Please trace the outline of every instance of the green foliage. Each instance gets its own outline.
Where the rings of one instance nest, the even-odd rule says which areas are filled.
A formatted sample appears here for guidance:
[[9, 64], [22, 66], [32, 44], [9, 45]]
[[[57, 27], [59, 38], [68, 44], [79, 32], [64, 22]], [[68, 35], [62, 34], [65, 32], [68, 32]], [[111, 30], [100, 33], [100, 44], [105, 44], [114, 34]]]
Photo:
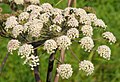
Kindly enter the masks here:
[[[117, 43], [112, 45], [106, 44], [109, 45], [112, 51], [111, 61], [104, 60], [103, 58], [100, 58], [96, 52], [93, 55], [94, 59], [91, 61], [94, 63], [95, 67], [94, 75], [93, 73], [91, 76], [85, 76], [85, 74], [84, 73], [80, 71], [78, 73], [78, 64], [79, 62], [75, 59], [73, 59], [73, 57], [69, 51], [66, 52], [66, 62], [72, 64], [74, 71], [73, 76], [68, 80], [62, 80], [61, 77], [59, 82], [120, 82], [120, 63], [119, 65], [120, 59], [120, 54], [119, 56], [120, 50], [120, 36], [119, 38], [120, 32], [120, 9], [119, 11], [120, 5], [120, 0], [77, 0], [77, 7], [80, 7], [89, 6], [94, 8], [98, 17], [103, 19], [108, 26], [108, 28], [107, 29], [114, 33], [114, 34], [117, 38]], [[30, 68], [25, 65], [22, 65], [22, 61], [20, 57], [16, 54], [12, 55], [10, 55], [5, 66], [0, 75], [0, 82], [35, 82], [34, 76], [32, 70], [31, 72]], [[47, 74], [47, 70], [48, 62], [49, 55], [44, 53], [39, 52], [40, 64], [40, 71], [41, 79], [45, 82], [45, 78]], [[7, 50], [6, 48], [8, 40], [9, 39], [0, 38], [0, 64], [5, 56]], [[89, 53], [84, 52], [78, 45], [79, 44], [73, 44], [75, 45], [71, 48], [75, 49], [74, 51], [80, 59], [88, 59]], [[41, 0], [41, 4], [47, 2], [51, 3], [55, 7], [62, 8], [63, 10], [66, 6], [67, 8], [67, 0], [63, 0], [61, 3], [56, 6], [54, 5], [60, 0]], [[3, 11], [5, 13], [10, 13], [11, 11], [8, 7], [8, 5], [6, 5], [0, 4], [0, 8], [1, 6], [4, 8]], [[95, 36], [100, 36], [96, 34], [99, 32], [98, 31], [95, 32]], [[59, 56], [59, 52], [55, 55]], [[54, 68], [54, 72], [55, 74], [55, 70]], [[102, 39], [101, 43], [103, 41]]]

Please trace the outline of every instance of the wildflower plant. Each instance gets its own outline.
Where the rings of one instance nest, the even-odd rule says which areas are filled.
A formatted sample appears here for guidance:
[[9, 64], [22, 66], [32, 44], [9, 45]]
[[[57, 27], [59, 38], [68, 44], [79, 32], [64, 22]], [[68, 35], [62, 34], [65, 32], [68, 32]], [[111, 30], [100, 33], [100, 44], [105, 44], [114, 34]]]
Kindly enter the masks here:
[[[67, 62], [64, 62], [65, 58], [65, 51], [69, 50], [71, 45], [75, 43], [72, 42], [76, 42], [85, 52], [89, 52], [89, 53], [93, 51], [96, 52], [102, 57], [108, 60], [110, 60], [111, 52], [111, 50], [108, 45], [104, 44], [97, 46], [96, 45], [97, 39], [100, 37], [96, 38], [94, 36], [94, 30], [100, 29], [104, 31], [103, 32], [100, 36], [111, 44], [116, 42], [116, 37], [110, 32], [106, 30], [107, 26], [104, 21], [96, 16], [95, 13], [88, 12], [85, 10], [81, 8], [76, 8], [68, 7], [64, 9], [54, 8], [51, 4], [47, 3], [40, 4], [39, 0], [14, 0], [13, 3], [19, 5], [19, 4], [24, 5], [26, 2], [27, 4], [22, 11], [17, 13], [12, 16], [13, 15], [8, 15], [7, 19], [3, 21], [0, 21], [1, 25], [0, 30], [0, 34], [2, 37], [6, 37], [11, 39], [8, 43], [7, 47], [9, 54], [14, 54], [13, 50], [14, 51], [17, 50], [20, 57], [20, 58], [24, 59], [23, 64], [28, 64], [26, 65], [30, 66], [31, 70], [34, 70], [36, 81], [39, 82], [41, 81], [39, 77], [38, 66], [40, 65], [39, 62], [39, 55], [37, 52], [40, 47], [46, 52], [50, 55], [48, 64], [49, 62], [47, 77], [47, 82], [52, 82], [51, 79], [52, 71], [54, 64], [54, 60], [59, 59], [58, 64], [56, 70], [55, 82], [58, 82], [58, 78], [60, 75], [62, 79], [68, 79], [72, 76], [73, 72], [74, 72], [71, 64], [67, 64]], [[85, 75], [91, 75], [94, 71], [94, 64], [91, 60], [83, 59], [79, 59], [79, 61], [78, 65], [79, 69], [77, 70], [83, 71], [87, 74]], [[57, 50], [60, 54], [61, 53], [59, 58], [55, 58], [56, 52]], [[70, 53], [73, 55], [75, 53]]]

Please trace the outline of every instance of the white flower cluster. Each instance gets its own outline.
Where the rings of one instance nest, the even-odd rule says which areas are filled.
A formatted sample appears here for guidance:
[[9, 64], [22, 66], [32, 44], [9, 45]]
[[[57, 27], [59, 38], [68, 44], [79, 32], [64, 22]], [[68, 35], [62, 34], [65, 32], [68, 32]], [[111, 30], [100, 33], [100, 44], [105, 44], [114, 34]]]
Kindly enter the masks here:
[[5, 28], [7, 32], [8, 30], [13, 28], [14, 27], [18, 24], [17, 19], [15, 16], [9, 16], [11, 17], [7, 18], [7, 20], [5, 24], [6, 25]]
[[85, 10], [81, 8], [77, 8], [79, 9], [75, 9], [75, 14], [76, 16], [80, 16], [80, 17], [87, 14]]
[[47, 23], [49, 20], [49, 16], [50, 18], [49, 13], [45, 13], [41, 15], [40, 15], [39, 19], [40, 17], [40, 19], [43, 23]]
[[58, 15], [53, 19], [53, 23], [61, 25], [59, 24], [63, 24], [61, 23], [66, 20], [65, 19], [62, 15]]
[[52, 9], [51, 9], [50, 13], [51, 11], [51, 15], [52, 14], [55, 16], [62, 14], [62, 9], [54, 8]]
[[71, 65], [69, 64], [61, 64], [57, 69], [58, 74], [63, 78], [61, 79], [67, 79], [71, 77], [73, 72], [72, 69]]
[[105, 29], [106, 29], [107, 25], [106, 26], [102, 19], [98, 19], [94, 21], [93, 24], [94, 26], [101, 27]]
[[48, 3], [45, 3], [41, 5], [41, 7], [43, 11], [44, 12], [48, 12], [54, 8]]
[[65, 48], [69, 49], [68, 48], [72, 43], [70, 39], [71, 38], [66, 37], [68, 36], [63, 35], [63, 36], [58, 37], [56, 41], [59, 49], [61, 50], [62, 49], [67, 49]]
[[21, 58], [28, 57], [35, 52], [34, 51], [34, 50], [32, 45], [28, 44], [25, 44], [23, 45], [19, 48], [18, 55], [21, 55]]
[[17, 38], [18, 34], [19, 36], [21, 32], [22, 33], [24, 29], [22, 25], [17, 25], [13, 28], [12, 33], [15, 38]]
[[37, 56], [31, 55], [27, 57], [26, 58], [24, 62], [24, 64], [28, 64], [31, 68], [31, 70], [34, 70], [34, 66], [35, 67], [39, 65], [39, 57]]
[[91, 13], [89, 13], [88, 16], [90, 17], [91, 21], [91, 22], [95, 22], [97, 20], [97, 16], [95, 14]]
[[108, 32], [104, 32], [102, 35], [104, 38], [109, 40], [109, 42], [114, 43], [116, 42], [116, 37], [112, 34], [114, 33]]
[[69, 21], [67, 23], [69, 27], [78, 27], [79, 23], [77, 19], [75, 17], [71, 17]]
[[37, 4], [41, 2], [38, 0], [12, 0], [17, 4], [24, 4], [24, 1], [32, 3], [33, 4]]
[[44, 50], [47, 50], [47, 53], [50, 54], [54, 53], [57, 47], [57, 43], [52, 39], [48, 40], [46, 40], [44, 44]]
[[19, 21], [24, 21], [28, 19], [29, 19], [29, 13], [25, 12], [22, 12], [19, 16], [19, 18], [18, 16]]
[[42, 11], [42, 8], [40, 6], [34, 5], [29, 5], [29, 6], [24, 10], [28, 12], [32, 11], [30, 12], [35, 11], [33, 12], [38, 11], [38, 12]]
[[83, 46], [81, 47], [86, 49], [84, 50], [90, 52], [90, 49], [91, 51], [94, 46], [94, 43], [91, 37], [84, 37], [79, 41], [81, 46]]
[[21, 43], [17, 40], [13, 39], [9, 41], [7, 47], [9, 53], [10, 51], [11, 55], [13, 50], [17, 50], [19, 48], [20, 44]]
[[104, 45], [100, 46], [99, 46], [97, 50], [98, 54], [100, 54], [100, 56], [108, 60], [110, 60], [111, 52], [110, 48], [108, 46]]
[[23, 57], [25, 59], [24, 64], [28, 64], [31, 68], [31, 70], [33, 70], [35, 66], [36, 67], [38, 64], [39, 66], [39, 60], [38, 56], [35, 56], [34, 54], [34, 50], [32, 45], [30, 44], [25, 44], [23, 45], [19, 48], [18, 55], [20, 55], [22, 59]]
[[80, 62], [79, 65], [79, 70], [82, 70], [87, 73], [87, 76], [92, 74], [94, 70], [94, 65], [92, 64], [93, 63], [87, 60], [84, 60]]
[[32, 21], [31, 20], [28, 30], [28, 34], [29, 34], [33, 37], [39, 37], [41, 32], [41, 30], [43, 27], [43, 22], [42, 24], [41, 20], [35, 19]]
[[76, 28], [72, 28], [67, 31], [67, 35], [70, 39], [74, 39], [79, 37], [79, 32]]
[[81, 16], [80, 15], [80, 20], [78, 21], [82, 24], [89, 25], [91, 25], [91, 21], [89, 16], [86, 14]]
[[83, 34], [83, 35], [87, 36], [92, 37], [93, 33], [93, 29], [92, 26], [88, 25], [83, 25], [85, 26], [82, 26], [81, 30]]
[[54, 24], [50, 26], [49, 29], [51, 31], [61, 32], [62, 28], [59, 26], [55, 24]]

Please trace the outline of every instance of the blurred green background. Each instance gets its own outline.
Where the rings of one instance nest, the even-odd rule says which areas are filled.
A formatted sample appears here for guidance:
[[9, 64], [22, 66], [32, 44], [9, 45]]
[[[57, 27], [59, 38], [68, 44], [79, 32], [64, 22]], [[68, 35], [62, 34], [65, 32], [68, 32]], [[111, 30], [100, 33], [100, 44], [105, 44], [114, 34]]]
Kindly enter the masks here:
[[[61, 80], [61, 77], [59, 82], [120, 82], [120, 44], [119, 46], [120, 40], [120, 0], [77, 0], [77, 7], [80, 7], [89, 6], [94, 8], [98, 17], [99, 18], [103, 19], [108, 26], [107, 30], [111, 31], [117, 38], [117, 43], [112, 45], [110, 45], [106, 42], [107, 45], [110, 46], [110, 47], [112, 51], [111, 60], [108, 61], [104, 59], [99, 57], [95, 52], [94, 57], [92, 60], [93, 64], [94, 62], [95, 68], [94, 74], [93, 74], [90, 76], [85, 76], [85, 74], [84, 73], [80, 71], [78, 73], [79, 66], [78, 68], [78, 64], [79, 62], [75, 59], [73, 59], [73, 57], [68, 50], [66, 53], [66, 60], [65, 62], [72, 64], [73, 69], [74, 71], [73, 75], [70, 79], [66, 80]], [[0, 75], [0, 82], [35, 82], [34, 75], [33, 73], [28, 66], [22, 64], [23, 61], [21, 59], [17, 54], [13, 54], [15, 55], [10, 55], [7, 61], [1, 74]], [[39, 51], [40, 65], [40, 73], [42, 81], [43, 82], [45, 82], [45, 80], [47, 73], [48, 60], [49, 56], [48, 54], [44, 54], [40, 52]], [[7, 42], [10, 40], [0, 37], [0, 64], [5, 56], [7, 49], [6, 50]], [[89, 53], [84, 52], [78, 45], [79, 44], [74, 43], [74, 46], [71, 47], [76, 50], [73, 51], [78, 55], [78, 57], [81, 59], [79, 60], [88, 59]], [[66, 6], [67, 8], [67, 0], [63, 0], [61, 3], [56, 6], [56, 7], [64, 9]], [[53, 6], [60, 0], [41, 0], [41, 4], [47, 2], [48, 2], [54, 5]], [[2, 4], [0, 4], [0, 7], [3, 7], [4, 13], [9, 13], [11, 12], [8, 7]], [[105, 42], [101, 41], [100, 41], [102, 45]], [[98, 31], [94, 33], [97, 33], [94, 35], [97, 35]], [[54, 71], [55, 73], [55, 68]], [[96, 45], [98, 45], [97, 43]]]

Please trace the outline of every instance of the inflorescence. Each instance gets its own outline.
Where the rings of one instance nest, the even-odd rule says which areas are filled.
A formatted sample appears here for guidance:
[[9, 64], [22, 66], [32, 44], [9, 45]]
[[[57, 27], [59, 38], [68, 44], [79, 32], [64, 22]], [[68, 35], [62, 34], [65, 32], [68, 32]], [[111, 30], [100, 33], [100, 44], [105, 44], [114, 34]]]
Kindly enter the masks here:
[[[77, 41], [78, 39], [81, 40], [76, 43], [79, 43], [84, 50], [90, 52], [95, 48], [95, 43], [93, 39], [94, 32], [93, 34], [94, 27], [106, 29], [107, 26], [102, 19], [97, 18], [97, 16], [93, 13], [89, 13], [84, 10], [85, 9], [80, 8], [76, 8], [68, 7], [63, 10], [62, 9], [54, 8], [48, 3], [45, 3], [39, 6], [37, 5], [32, 5], [39, 3], [39, 0], [26, 0], [34, 4], [27, 6], [29, 7], [25, 8], [21, 14], [17, 16], [10, 16], [5, 23], [5, 28], [4, 28], [9, 34], [15, 38], [15, 39], [9, 41], [7, 48], [8, 48], [8, 52], [12, 53], [13, 50], [17, 50], [18, 48], [18, 56], [19, 54], [21, 58], [25, 59], [24, 64], [28, 64], [31, 68], [33, 70], [38, 64], [39, 66], [39, 57], [34, 54], [34, 48], [37, 48], [33, 46], [35, 44], [31, 44], [28, 42], [31, 42], [45, 40], [44, 43], [43, 47], [45, 51], [49, 54], [56, 53], [54, 52], [58, 49], [59, 50], [65, 49], [64, 50], [68, 49], [71, 45], [73, 41]], [[61, 64], [57, 69], [58, 74], [64, 79], [67, 79], [72, 76], [73, 70], [72, 71], [72, 66], [69, 64]], [[91, 61], [86, 60], [79, 62], [79, 70], [82, 70], [86, 72], [88, 76], [89, 75], [92, 74], [94, 70], [94, 66]], [[109, 47], [103, 44], [104, 45], [101, 45], [96, 49], [99, 55], [104, 58], [109, 60], [111, 55], [111, 51]], [[110, 43], [115, 43], [116, 41], [116, 39], [114, 35], [110, 32], [104, 32], [101, 36], [106, 39], [109, 40]], [[24, 0], [14, 0], [16, 4], [23, 4], [24, 2]]]

